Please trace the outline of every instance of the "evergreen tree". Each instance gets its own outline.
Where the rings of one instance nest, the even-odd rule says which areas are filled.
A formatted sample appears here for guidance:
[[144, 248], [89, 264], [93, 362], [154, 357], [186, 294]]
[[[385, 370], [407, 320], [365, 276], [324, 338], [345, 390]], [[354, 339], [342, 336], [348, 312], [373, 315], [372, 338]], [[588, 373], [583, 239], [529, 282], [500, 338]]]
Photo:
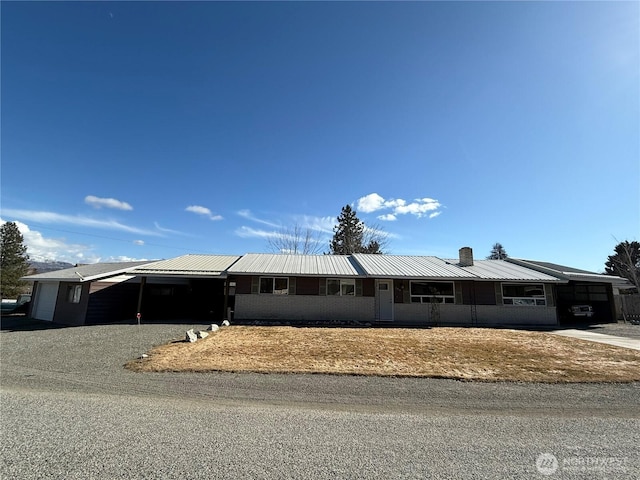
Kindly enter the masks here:
[[499, 243], [495, 243], [492, 248], [489, 256], [487, 256], [487, 259], [494, 260], [501, 260], [505, 259], [509, 256], [503, 246]]
[[364, 223], [357, 216], [356, 211], [352, 209], [350, 205], [347, 205], [342, 208], [341, 213], [337, 218], [338, 223], [334, 228], [334, 235], [330, 245], [330, 254], [339, 255], [344, 255], [356, 253], [368, 253], [381, 254], [381, 244], [384, 239], [378, 232], [373, 233], [366, 230]]
[[608, 257], [608, 259], [605, 263], [605, 274], [619, 276], [627, 279], [636, 286], [640, 288], [640, 243], [636, 241], [631, 242], [625, 241], [618, 244], [615, 248], [615, 254]]
[[0, 296], [10, 298], [14, 298], [23, 291], [26, 282], [19, 280], [28, 273], [29, 268], [27, 251], [22, 235], [14, 222], [7, 222], [0, 227]]

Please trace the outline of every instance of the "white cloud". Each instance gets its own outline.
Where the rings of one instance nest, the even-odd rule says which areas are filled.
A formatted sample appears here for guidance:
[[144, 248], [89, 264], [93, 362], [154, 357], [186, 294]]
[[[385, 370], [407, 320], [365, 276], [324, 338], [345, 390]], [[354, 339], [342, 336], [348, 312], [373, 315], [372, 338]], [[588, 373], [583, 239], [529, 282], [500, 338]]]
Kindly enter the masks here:
[[126, 256], [108, 256], [110, 257], [99, 258], [98, 262], [130, 262], [143, 261], [147, 261], [150, 259], [144, 258], [138, 258]]
[[[428, 197], [417, 199], [410, 203], [403, 199], [392, 199], [386, 200], [377, 193], [372, 193], [358, 199], [357, 204], [357, 210], [366, 213], [370, 213], [382, 210], [391, 210], [390, 213], [379, 215], [377, 218], [384, 221], [393, 221], [397, 219], [397, 215], [402, 215], [411, 214], [419, 218], [425, 216], [428, 212], [432, 212], [428, 218], [432, 218], [440, 214], [439, 210], [442, 205], [436, 200]], [[434, 215], [435, 211], [438, 214]]]
[[370, 213], [384, 208], [384, 198], [376, 193], [373, 193], [360, 198], [357, 203], [357, 210], [366, 213]]
[[434, 218], [438, 216], [442, 213], [441, 211], [437, 211], [432, 213], [429, 215], [430, 220], [432, 218]]
[[128, 211], [134, 209], [131, 205], [126, 202], [121, 201], [113, 198], [102, 198], [91, 195], [89, 195], [84, 198], [85, 203], [99, 209], [103, 207]]
[[39, 223], [52, 224], [62, 224], [87, 227], [101, 229], [122, 231], [141, 235], [158, 236], [163, 236], [160, 232], [152, 230], [143, 229], [126, 225], [114, 220], [106, 220], [98, 219], [82, 216], [75, 216], [44, 211], [4, 209], [3, 213], [8, 216], [23, 220]]
[[299, 225], [301, 228], [306, 229], [308, 228], [315, 231], [319, 231], [325, 233], [333, 233], [333, 229], [336, 223], [336, 218], [328, 216], [322, 217], [304, 215], [293, 216], [294, 222], [292, 223]]
[[185, 211], [191, 212], [199, 215], [204, 216], [213, 221], [222, 220], [224, 218], [220, 215], [214, 215], [209, 208], [203, 206], [195, 205], [190, 206], [186, 207]]
[[[324, 217], [305, 215], [286, 215], [287, 219], [284, 222], [267, 220], [256, 217], [248, 208], [237, 212], [238, 215], [250, 221], [269, 227], [269, 229], [255, 228], [244, 225], [236, 229], [234, 234], [242, 238], [259, 238], [267, 241], [282, 239], [294, 241], [299, 239], [298, 234], [293, 232], [299, 232], [302, 236], [306, 235], [307, 230], [314, 232], [311, 241], [323, 244], [328, 243], [329, 239], [325, 238], [326, 234], [332, 233], [335, 222], [334, 218], [328, 216]], [[288, 253], [283, 251], [280, 253]]]
[[240, 237], [245, 238], [265, 238], [263, 239], [279, 237], [281, 235], [275, 231], [267, 231], [259, 229], [255, 229], [250, 227], [242, 226], [235, 230], [235, 234]]
[[[23, 237], [24, 243], [27, 247], [27, 253], [32, 261], [62, 261], [74, 264], [79, 263], [96, 263], [100, 258], [94, 255], [90, 246], [81, 244], [69, 243], [63, 238], [58, 239], [44, 237], [40, 232], [32, 230], [27, 224], [19, 221], [14, 221]], [[0, 224], [5, 224], [4, 220], [0, 219]]]
[[237, 212], [238, 215], [242, 217], [257, 223], [263, 224], [275, 228], [281, 228], [281, 225], [275, 222], [271, 221], [265, 220], [255, 217], [251, 211], [247, 209], [244, 209]]
[[142, 240], [135, 240], [133, 241], [134, 245], [141, 246], [142, 246], [146, 243]]

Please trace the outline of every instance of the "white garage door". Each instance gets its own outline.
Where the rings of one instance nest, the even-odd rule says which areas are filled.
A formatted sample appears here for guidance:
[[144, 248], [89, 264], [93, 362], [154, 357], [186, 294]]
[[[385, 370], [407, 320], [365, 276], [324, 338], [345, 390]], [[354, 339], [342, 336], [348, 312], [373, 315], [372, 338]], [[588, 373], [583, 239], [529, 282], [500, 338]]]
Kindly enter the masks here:
[[39, 283], [36, 301], [33, 311], [33, 318], [41, 320], [51, 321], [53, 320], [56, 303], [59, 282], [50, 282], [48, 283]]

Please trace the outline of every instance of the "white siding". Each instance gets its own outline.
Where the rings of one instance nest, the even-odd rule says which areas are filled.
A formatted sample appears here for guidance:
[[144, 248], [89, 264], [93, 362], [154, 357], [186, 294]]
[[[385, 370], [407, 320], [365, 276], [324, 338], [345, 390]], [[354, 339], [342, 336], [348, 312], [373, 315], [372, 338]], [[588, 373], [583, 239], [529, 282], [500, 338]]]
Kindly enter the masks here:
[[233, 318], [247, 320], [301, 320], [305, 321], [309, 320], [328, 321], [332, 320], [341, 321], [357, 321], [370, 322], [375, 320], [375, 297], [356, 297], [292, 295], [267, 295], [243, 294], [236, 296], [236, 304]]
[[[455, 305], [439, 304], [439, 318], [437, 325], [492, 326], [545, 325], [557, 325], [556, 309], [552, 307], [531, 307], [487, 305], [479, 305], [475, 307], [475, 322], [473, 318], [473, 310], [471, 305]], [[404, 322], [419, 325], [434, 325], [436, 320], [430, 304], [395, 304], [395, 320], [400, 323]]]

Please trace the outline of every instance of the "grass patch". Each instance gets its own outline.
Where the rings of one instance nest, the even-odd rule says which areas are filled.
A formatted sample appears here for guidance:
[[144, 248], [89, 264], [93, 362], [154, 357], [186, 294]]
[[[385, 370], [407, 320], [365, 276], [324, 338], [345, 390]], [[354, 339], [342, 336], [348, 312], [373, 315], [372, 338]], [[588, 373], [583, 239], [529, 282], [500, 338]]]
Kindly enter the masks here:
[[138, 372], [212, 372], [306, 373], [447, 378], [465, 380], [546, 382], [554, 383], [575, 382], [621, 382], [640, 381], [640, 351], [537, 332], [499, 329], [464, 328], [402, 329], [368, 328], [364, 329], [234, 326], [224, 328], [206, 338], [193, 343], [178, 341], [156, 347], [149, 352], [149, 357], [129, 362], [125, 367]]

